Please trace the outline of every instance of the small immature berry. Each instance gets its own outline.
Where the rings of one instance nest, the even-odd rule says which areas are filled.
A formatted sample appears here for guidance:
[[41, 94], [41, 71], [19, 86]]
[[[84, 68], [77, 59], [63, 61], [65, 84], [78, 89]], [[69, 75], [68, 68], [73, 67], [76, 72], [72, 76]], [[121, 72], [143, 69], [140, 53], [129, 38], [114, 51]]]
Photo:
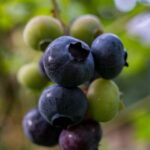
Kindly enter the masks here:
[[93, 81], [89, 87], [87, 94], [88, 101], [89, 103], [89, 107], [88, 111], [91, 118], [99, 122], [106, 122], [110, 120], [115, 117], [119, 110], [120, 98], [120, 93], [118, 87], [114, 82], [110, 80], [101, 79], [97, 79]]
[[99, 35], [103, 33], [102, 25], [101, 24], [99, 18], [93, 15], [85, 15], [78, 17], [73, 23], [70, 28], [70, 35], [86, 42], [90, 46], [93, 40]]
[[41, 89], [46, 86], [46, 85], [48, 82], [48, 80], [44, 77], [42, 75], [39, 69], [39, 67], [37, 63], [29, 63], [31, 64], [27, 64], [23, 66], [22, 66], [18, 72], [17, 78], [18, 76], [18, 82], [22, 85], [30, 89], [37, 90]]
[[33, 18], [27, 23], [27, 24], [24, 30], [23, 36], [24, 38], [25, 43], [31, 47], [32, 48], [36, 50], [40, 50], [44, 51], [50, 42], [56, 38], [62, 35], [63, 35], [63, 28], [59, 20], [56, 19], [50, 16], [37, 16]]

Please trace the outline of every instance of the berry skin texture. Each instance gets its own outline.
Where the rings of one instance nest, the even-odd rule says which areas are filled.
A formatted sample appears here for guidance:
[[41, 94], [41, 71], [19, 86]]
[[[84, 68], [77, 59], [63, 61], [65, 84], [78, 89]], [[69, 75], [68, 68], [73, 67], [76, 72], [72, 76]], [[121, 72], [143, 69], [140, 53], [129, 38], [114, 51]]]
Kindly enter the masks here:
[[56, 19], [52, 17], [48, 16], [37, 16], [33, 18], [27, 23], [27, 24], [24, 30], [23, 35], [24, 40], [27, 45], [36, 50], [40, 50], [44, 51], [45, 49], [51, 41], [60, 36], [63, 35], [63, 28], [60, 22]]
[[102, 131], [101, 127], [96, 121], [90, 120], [84, 120], [84, 121], [77, 125], [67, 129], [63, 130], [60, 135], [59, 140], [60, 149], [63, 150], [98, 150], [98, 146], [100, 141], [102, 137]]
[[45, 70], [43, 62], [43, 58], [42, 56], [40, 60], [39, 61], [39, 65], [38, 63], [40, 72], [41, 73], [43, 77], [44, 77], [48, 80], [50, 79], [48, 78], [46, 73]]
[[60, 134], [62, 130], [63, 129], [57, 128], [56, 128], [52, 126], [42, 117], [37, 108], [30, 110], [24, 117], [23, 122], [23, 126], [24, 132], [28, 139], [35, 144], [42, 146], [50, 146], [48, 147], [54, 146], [58, 144], [58, 139]]
[[44, 77], [43, 76], [40, 71], [39, 68], [38, 64], [36, 63], [29, 63], [31, 64], [27, 64], [21, 67], [20, 70], [19, 70], [17, 75], [18, 81], [21, 85], [28, 88], [32, 90], [39, 90], [46, 86], [48, 82], [48, 80]]
[[104, 33], [96, 38], [93, 42], [91, 48], [95, 63], [95, 66], [96, 72], [100, 74], [100, 76], [106, 79], [111, 79], [117, 76], [122, 70], [124, 66], [128, 66], [128, 64], [126, 61], [127, 57], [127, 53], [124, 49], [123, 45], [120, 39], [115, 35], [111, 33]]
[[73, 23], [70, 28], [70, 35], [86, 42], [87, 44], [91, 45], [92, 41], [99, 35], [103, 33], [102, 25], [101, 24], [99, 18], [93, 15], [84, 15], [79, 17], [73, 22]]
[[88, 101], [89, 103], [89, 107], [88, 112], [92, 119], [93, 119], [99, 122], [106, 122], [114, 118], [116, 114], [117, 114], [119, 110], [120, 98], [120, 94], [119, 90], [117, 86], [113, 81], [109, 80], [102, 79], [98, 79], [94, 81], [93, 81], [89, 87], [87, 94]]
[[53, 41], [47, 48], [45, 52], [43, 57], [43, 61], [46, 73], [49, 78], [53, 81], [65, 87], [74, 87], [79, 85], [90, 79], [93, 75], [94, 71], [94, 64], [93, 57], [87, 44], [75, 38], [68, 36], [62, 36]]
[[80, 89], [76, 87], [77, 88], [66, 88], [62, 87], [59, 85], [52, 85], [45, 89], [41, 95], [39, 101], [39, 109], [44, 118], [52, 125], [54, 126], [58, 126], [64, 128], [75, 124], [80, 122], [84, 117], [87, 110], [88, 105], [86, 97]]

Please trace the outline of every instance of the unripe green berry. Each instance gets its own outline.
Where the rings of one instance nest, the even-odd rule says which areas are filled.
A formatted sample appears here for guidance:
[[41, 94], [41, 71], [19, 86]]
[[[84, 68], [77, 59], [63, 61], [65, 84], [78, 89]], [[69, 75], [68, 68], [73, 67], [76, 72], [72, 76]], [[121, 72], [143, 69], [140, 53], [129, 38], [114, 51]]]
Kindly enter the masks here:
[[73, 23], [70, 28], [70, 35], [74, 37], [78, 38], [86, 42], [87, 44], [91, 45], [92, 41], [99, 35], [103, 33], [102, 25], [101, 24], [98, 17], [97, 17], [93, 15], [85, 15], [78, 17]]
[[23, 36], [24, 38], [25, 43], [31, 47], [32, 48], [36, 50], [40, 50], [44, 51], [45, 49], [51, 41], [60, 36], [63, 35], [63, 28], [59, 20], [56, 19], [50, 16], [39, 16], [32, 18], [27, 24], [24, 30]]
[[43, 76], [40, 72], [38, 65], [39, 64], [33, 63], [29, 64], [27, 64], [21, 67], [19, 71], [18, 70], [17, 78], [19, 83], [23, 86], [33, 90], [36, 90], [40, 89], [39, 90], [46, 86], [47, 82], [48, 83], [47, 79], [43, 77]]
[[89, 113], [91, 117], [92, 118], [99, 122], [105, 122], [110, 120], [118, 113], [119, 109], [120, 98], [120, 94], [119, 90], [117, 86], [113, 81], [109, 80], [102, 79], [98, 79], [94, 81], [93, 81], [89, 87], [87, 95], [89, 102]]

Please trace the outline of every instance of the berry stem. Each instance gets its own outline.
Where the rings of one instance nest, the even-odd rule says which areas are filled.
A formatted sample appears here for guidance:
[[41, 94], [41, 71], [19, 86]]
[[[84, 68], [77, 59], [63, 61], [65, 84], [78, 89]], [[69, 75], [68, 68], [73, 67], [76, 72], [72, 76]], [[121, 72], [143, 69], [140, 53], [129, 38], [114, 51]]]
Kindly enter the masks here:
[[60, 14], [59, 16], [60, 13], [60, 10], [56, 0], [51, 0], [52, 2], [53, 7], [52, 14], [53, 12], [53, 17], [58, 18], [59, 20], [60, 16], [59, 18]]
[[67, 28], [65, 24], [62, 20], [60, 16], [61, 11], [60, 10], [59, 6], [57, 2], [57, 0], [51, 0], [53, 7], [52, 11], [53, 17], [57, 18], [59, 20], [63, 27], [64, 31], [64, 33], [66, 33], [67, 35], [68, 31]]

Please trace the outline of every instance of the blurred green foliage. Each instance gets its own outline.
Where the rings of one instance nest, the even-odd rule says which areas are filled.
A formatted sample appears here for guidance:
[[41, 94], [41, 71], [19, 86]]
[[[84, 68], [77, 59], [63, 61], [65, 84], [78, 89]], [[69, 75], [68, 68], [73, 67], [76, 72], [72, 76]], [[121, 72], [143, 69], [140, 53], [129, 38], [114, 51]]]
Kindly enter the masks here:
[[[149, 128], [150, 120], [150, 112], [148, 110], [142, 109], [144, 110], [137, 111], [134, 115], [134, 119], [133, 123], [135, 131], [135, 135], [138, 140], [145, 141], [149, 141], [150, 137], [150, 126]], [[135, 119], [136, 118], [138, 119]]]
[[[21, 120], [25, 112], [37, 104], [38, 97], [40, 92], [35, 93], [19, 85], [16, 79], [17, 72], [22, 65], [34, 61], [38, 61], [41, 56], [41, 52], [35, 52], [25, 45], [22, 36], [23, 30], [26, 24], [33, 16], [42, 15], [53, 15], [53, 6], [51, 0], [0, 0], [0, 63], [0, 133], [0, 149], [5, 150], [11, 149], [20, 150], [30, 150], [34, 149], [39, 150], [44, 148], [35, 147], [27, 141], [24, 142], [25, 137], [22, 133], [21, 124]], [[132, 11], [125, 13], [118, 11], [114, 4], [113, 0], [57, 0], [60, 12], [60, 16], [65, 25], [69, 27], [75, 18], [83, 14], [94, 14], [99, 17], [105, 32], [112, 32], [118, 35], [122, 40], [128, 52], [129, 57], [128, 58], [129, 67], [124, 69], [123, 71], [115, 80], [123, 93], [123, 99], [127, 106], [129, 106], [134, 103], [150, 94], [150, 44], [148, 45], [143, 44], [138, 37], [130, 36], [127, 31], [127, 26], [128, 22], [141, 13], [148, 13], [150, 9], [149, 6], [137, 3], [137, 5]], [[150, 128], [147, 124], [150, 122], [148, 113], [143, 111], [138, 114], [144, 116], [141, 120], [135, 122], [135, 128], [137, 131], [137, 137], [142, 137], [148, 139], [150, 138], [149, 132]], [[7, 122], [6, 128], [3, 130], [3, 122]], [[16, 137], [21, 137], [20, 140]], [[144, 125], [144, 131], [142, 129]], [[10, 144], [7, 144], [8, 140]]]

